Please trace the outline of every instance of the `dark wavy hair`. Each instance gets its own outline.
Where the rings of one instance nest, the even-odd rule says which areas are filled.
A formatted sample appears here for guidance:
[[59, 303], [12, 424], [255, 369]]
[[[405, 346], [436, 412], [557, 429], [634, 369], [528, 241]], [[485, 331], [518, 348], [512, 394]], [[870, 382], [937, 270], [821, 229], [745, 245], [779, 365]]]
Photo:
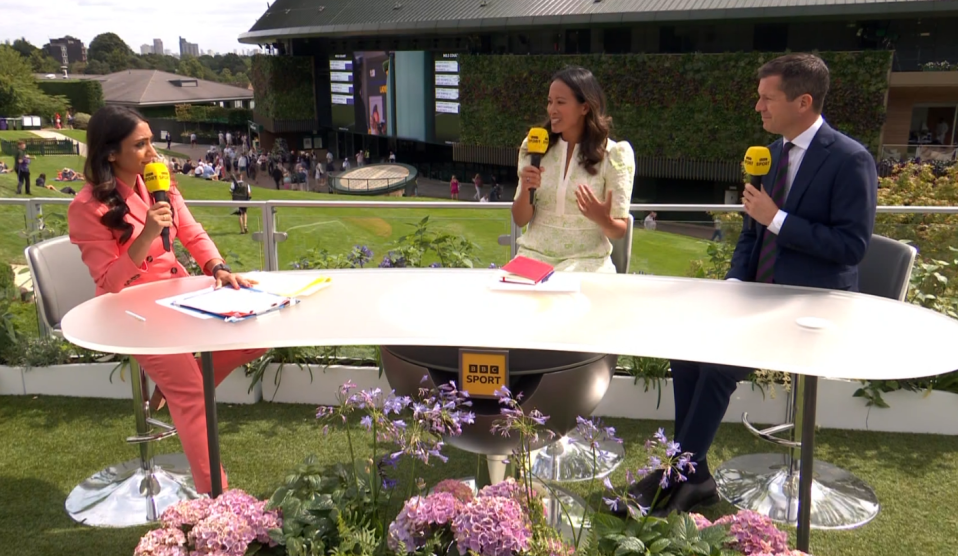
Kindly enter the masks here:
[[[571, 89], [579, 103], [588, 105], [589, 110], [585, 117], [585, 126], [581, 137], [578, 161], [590, 175], [595, 175], [599, 172], [597, 167], [604, 159], [606, 152], [606, 145], [613, 119], [605, 113], [606, 99], [601, 87], [591, 71], [579, 66], [569, 66], [554, 74], [549, 85], [557, 80], [561, 81]], [[550, 119], [548, 117], [542, 126], [549, 132], [549, 150], [558, 142], [559, 134], [552, 132]]]
[[129, 207], [117, 189], [112, 166], [108, 158], [112, 155], [119, 154], [123, 140], [127, 138], [145, 118], [137, 111], [128, 107], [111, 105], [100, 109], [90, 119], [87, 131], [87, 158], [84, 171], [84, 175], [92, 186], [93, 197], [108, 206], [108, 210], [101, 218], [101, 223], [110, 228], [121, 232], [120, 243], [124, 244], [131, 238], [134, 227], [123, 218], [129, 213]]

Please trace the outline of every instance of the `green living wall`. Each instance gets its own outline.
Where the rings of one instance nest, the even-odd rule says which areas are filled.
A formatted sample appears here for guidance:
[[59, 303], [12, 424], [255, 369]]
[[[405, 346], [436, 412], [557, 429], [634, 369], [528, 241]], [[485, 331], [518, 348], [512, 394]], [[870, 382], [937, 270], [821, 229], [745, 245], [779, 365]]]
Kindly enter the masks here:
[[42, 91], [50, 96], [59, 95], [66, 97], [70, 105], [74, 110], [91, 115], [104, 106], [104, 99], [102, 86], [99, 81], [91, 80], [53, 80], [45, 81], [41, 80], [36, 83]]
[[[754, 107], [757, 97], [757, 68], [780, 54], [751, 52], [720, 54], [653, 54], [552, 56], [512, 56], [470, 55], [461, 57], [461, 141], [466, 144], [494, 146], [518, 146], [531, 126], [544, 122], [550, 77], [567, 65], [580, 65], [594, 72], [606, 94], [609, 114], [613, 117], [613, 138], [629, 140], [638, 156], [663, 156], [673, 158], [714, 159], [740, 158], [748, 146], [768, 144], [774, 138], [764, 131]], [[889, 51], [819, 53], [831, 71], [831, 89], [825, 101], [824, 116], [830, 124], [877, 152], [885, 111], [885, 98], [892, 55]]]
[[257, 112], [269, 118], [298, 120], [316, 118], [313, 69], [313, 57], [273, 56], [256, 55], [252, 59], [250, 77], [254, 90], [254, 99]]

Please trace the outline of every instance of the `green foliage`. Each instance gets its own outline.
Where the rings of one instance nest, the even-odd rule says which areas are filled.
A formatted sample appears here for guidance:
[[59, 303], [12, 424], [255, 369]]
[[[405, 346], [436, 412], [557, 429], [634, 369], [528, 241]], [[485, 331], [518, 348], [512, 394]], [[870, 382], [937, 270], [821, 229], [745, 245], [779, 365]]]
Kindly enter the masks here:
[[49, 118], [56, 112], [65, 113], [66, 109], [66, 98], [44, 94], [38, 87], [33, 75], [33, 70], [27, 59], [23, 58], [17, 50], [7, 45], [0, 45], [0, 114], [10, 117], [25, 115], [37, 115]]
[[91, 116], [90, 114], [81, 112], [74, 113], [74, 128], [81, 130], [87, 130]]
[[[515, 147], [519, 145], [530, 127], [544, 120], [549, 79], [558, 70], [569, 65], [581, 65], [593, 71], [606, 94], [609, 114], [614, 118], [613, 137], [630, 141], [637, 156], [706, 159], [739, 159], [747, 146], [770, 143], [773, 137], [762, 130], [760, 119], [754, 112], [757, 84], [756, 69], [778, 54], [747, 52], [718, 54], [652, 54], [548, 56], [511, 56], [469, 55], [460, 57], [462, 88], [470, 92], [461, 100], [462, 142], [468, 144]], [[877, 151], [882, 123], [892, 53], [887, 51], [820, 53], [831, 70], [831, 90], [825, 102], [824, 115], [831, 125]]]
[[314, 89], [313, 64], [313, 57], [271, 56], [258, 55], [253, 57], [249, 74], [254, 90], [254, 97], [257, 112], [269, 118], [299, 120], [316, 118], [316, 105]]
[[97, 35], [90, 43], [87, 54], [88, 61], [91, 66], [95, 63], [106, 65], [106, 73], [118, 72], [127, 69], [134, 68], [138, 65], [134, 62], [134, 53], [125, 42], [115, 33], [110, 32]]
[[626, 364], [625, 368], [634, 379], [634, 383], [638, 384], [640, 377], [643, 381], [644, 385], [644, 391], [648, 392], [650, 387], [656, 390], [658, 395], [656, 409], [660, 407], [663, 382], [670, 378], [670, 361], [665, 359], [646, 357], [629, 356], [625, 358]]
[[370, 555], [381, 542], [382, 532], [375, 529], [365, 516], [376, 515], [387, 503], [372, 496], [373, 482], [379, 480], [371, 459], [361, 465], [343, 464], [321, 467], [314, 455], [310, 455], [285, 480], [283, 486], [276, 490], [267, 503], [267, 509], [280, 509], [283, 516], [282, 528], [270, 530], [270, 538], [285, 548], [289, 556], [323, 556], [330, 554]]
[[14, 365], [30, 369], [34, 367], [43, 367], [68, 364], [72, 362], [75, 356], [72, 344], [58, 337], [52, 336], [42, 336], [31, 338], [21, 338], [17, 345], [17, 357], [11, 361]]
[[71, 107], [79, 112], [90, 114], [94, 113], [105, 105], [102, 86], [99, 81], [91, 80], [49, 80], [47, 81], [38, 81], [38, 87], [45, 93], [52, 96], [59, 95], [65, 97]]
[[208, 105], [200, 105], [183, 104], [175, 106], [175, 117], [177, 121], [184, 122], [213, 123], [226, 123], [236, 126], [245, 126], [248, 121], [252, 119], [252, 110], [241, 108], [226, 108], [218, 106]]
[[718, 525], [699, 530], [690, 515], [673, 513], [666, 519], [643, 517], [636, 520], [623, 520], [612, 516], [600, 514], [594, 517], [593, 542], [597, 546], [597, 554], [620, 556], [646, 556], [650, 555], [673, 556], [733, 556], [735, 552], [725, 549], [725, 545], [735, 540], [724, 526]]

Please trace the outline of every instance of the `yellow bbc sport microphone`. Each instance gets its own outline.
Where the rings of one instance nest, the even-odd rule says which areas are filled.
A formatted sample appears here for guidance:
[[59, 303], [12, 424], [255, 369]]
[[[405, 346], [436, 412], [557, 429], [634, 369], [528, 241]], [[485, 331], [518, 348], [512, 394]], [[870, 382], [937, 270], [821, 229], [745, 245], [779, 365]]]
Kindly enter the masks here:
[[[168, 190], [170, 189], [171, 181], [170, 174], [167, 166], [161, 162], [154, 162], [146, 165], [144, 172], [144, 182], [148, 191], [151, 195], [154, 203], [163, 202], [169, 202]], [[161, 233], [162, 240], [165, 251], [169, 252], [171, 249], [169, 228], [164, 228]]]
[[[535, 127], [529, 130], [527, 141], [527, 145], [528, 151], [531, 156], [531, 162], [534, 167], [539, 168], [542, 157], [547, 151], [549, 146], [549, 133], [545, 128], [539, 127]], [[534, 204], [535, 188], [529, 188], [530, 204]]]
[[[762, 146], [753, 146], [748, 148], [743, 161], [745, 172], [750, 175], [750, 184], [757, 189], [761, 189], [762, 183], [762, 177], [769, 173], [771, 166], [771, 154], [769, 148]], [[754, 229], [755, 225], [754, 219], [751, 219], [746, 213], [745, 218], [749, 221], [745, 223], [750, 229]]]

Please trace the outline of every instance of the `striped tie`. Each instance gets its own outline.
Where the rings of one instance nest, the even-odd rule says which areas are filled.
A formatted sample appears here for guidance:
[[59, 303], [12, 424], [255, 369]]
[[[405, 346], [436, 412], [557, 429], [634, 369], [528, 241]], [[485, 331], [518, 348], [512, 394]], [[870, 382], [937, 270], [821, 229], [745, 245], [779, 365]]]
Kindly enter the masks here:
[[[774, 265], [777, 253], [777, 235], [766, 229], [763, 239], [756, 276], [756, 282], [773, 283], [774, 273]], [[786, 195], [786, 184], [789, 159], [788, 154], [794, 143], [787, 141], [784, 145], [775, 180], [770, 195], [777, 207], [783, 207]]]

